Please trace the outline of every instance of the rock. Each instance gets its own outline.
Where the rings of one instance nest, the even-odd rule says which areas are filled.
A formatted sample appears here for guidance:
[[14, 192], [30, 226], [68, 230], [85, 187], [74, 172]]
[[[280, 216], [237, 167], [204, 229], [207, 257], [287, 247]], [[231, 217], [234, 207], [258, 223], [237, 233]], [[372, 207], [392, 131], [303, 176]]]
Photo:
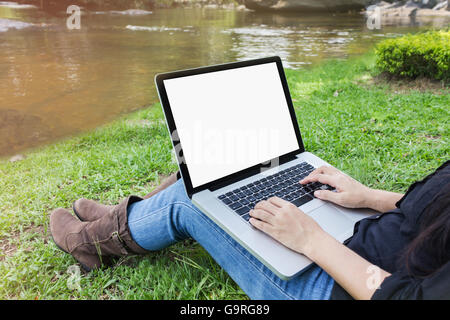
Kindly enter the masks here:
[[244, 6], [246, 5], [238, 5], [236, 8], [236, 10], [242, 11], [249, 10]]
[[448, 10], [450, 9], [448, 5], [448, 1], [444, 1], [440, 3], [439, 3], [431, 9], [436, 10]]
[[325, 11], [343, 11], [355, 9], [358, 10], [362, 9], [374, 2], [370, 0], [297, 0], [244, 0], [244, 4], [248, 9], [260, 11], [282, 11], [286, 10], [295, 11], [311, 12], [318, 11], [316, 12]]
[[416, 12], [416, 17], [432, 17], [430, 16], [439, 17], [448, 17], [450, 20], [450, 11], [444, 10], [423, 9], [422, 9]]
[[422, 0], [422, 4], [421, 8], [426, 8], [431, 9], [443, 1], [441, 0]]
[[434, 7], [439, 3], [443, 1], [437, 0], [410, 0], [406, 2], [404, 6], [406, 7], [417, 8], [421, 8], [430, 9]]
[[448, 1], [426, 0], [418, 0], [414, 1], [410, 0], [405, 3], [399, 1], [387, 6], [384, 2], [382, 2], [368, 7], [365, 12], [365, 16], [371, 16], [376, 9], [379, 8], [381, 16], [381, 23], [389, 24], [394, 22], [399, 19], [404, 21], [424, 17], [437, 17], [446, 19], [447, 17], [450, 21], [450, 13], [448, 10]]
[[404, 6], [406, 8], [420, 8], [421, 6], [421, 2], [418, 2], [410, 0], [409, 1], [408, 0]]
[[376, 4], [378, 5], [376, 6], [385, 7], [392, 5], [391, 3], [384, 1], [382, 1]]
[[397, 17], [404, 18], [413, 16], [416, 12], [418, 8], [412, 7], [397, 7], [399, 8], [395, 8], [381, 11], [381, 17], [385, 19], [388, 19], [392, 17]]
[[389, 3], [385, 1], [382, 1], [375, 4], [371, 5], [366, 8], [366, 11], [373, 11], [377, 8], [389, 8], [393, 7], [398, 4], [397, 3], [395, 4]]

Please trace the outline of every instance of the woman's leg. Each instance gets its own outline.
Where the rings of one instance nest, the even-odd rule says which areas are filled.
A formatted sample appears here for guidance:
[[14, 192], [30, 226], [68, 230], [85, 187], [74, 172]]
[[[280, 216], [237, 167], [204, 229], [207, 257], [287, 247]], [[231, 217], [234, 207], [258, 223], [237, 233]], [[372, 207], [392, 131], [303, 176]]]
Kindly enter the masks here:
[[195, 239], [233, 279], [250, 298], [255, 299], [329, 299], [334, 282], [332, 278], [316, 265], [312, 266], [309, 270], [289, 281], [285, 281], [280, 279], [192, 204], [186, 194], [182, 180], [178, 180], [176, 183], [151, 198], [130, 205], [128, 209], [128, 224], [133, 239], [143, 248], [152, 251], [164, 248], [178, 241], [190, 238]]

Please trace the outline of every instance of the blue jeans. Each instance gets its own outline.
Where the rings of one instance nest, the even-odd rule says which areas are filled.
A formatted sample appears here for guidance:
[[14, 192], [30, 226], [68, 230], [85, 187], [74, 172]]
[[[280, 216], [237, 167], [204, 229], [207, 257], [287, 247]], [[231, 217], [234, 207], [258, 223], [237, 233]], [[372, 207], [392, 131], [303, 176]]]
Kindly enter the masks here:
[[142, 247], [150, 251], [156, 251], [188, 238], [192, 238], [196, 240], [230, 276], [251, 299], [305, 299], [310, 300], [329, 299], [334, 282], [332, 278], [318, 266], [314, 265], [300, 275], [288, 281], [283, 280], [278, 277], [192, 204], [185, 191], [182, 179], [150, 198], [130, 205], [128, 209], [128, 224], [133, 239]]

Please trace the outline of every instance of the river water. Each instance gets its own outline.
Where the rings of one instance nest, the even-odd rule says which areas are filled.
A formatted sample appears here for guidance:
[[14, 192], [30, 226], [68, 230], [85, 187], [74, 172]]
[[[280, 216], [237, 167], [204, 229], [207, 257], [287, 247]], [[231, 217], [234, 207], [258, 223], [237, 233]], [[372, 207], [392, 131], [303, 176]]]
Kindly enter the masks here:
[[91, 129], [111, 121], [120, 115], [152, 104], [158, 100], [153, 81], [154, 75], [159, 72], [275, 55], [280, 55], [286, 68], [304, 68], [328, 58], [345, 58], [365, 52], [381, 39], [417, 30], [424, 27], [419, 25], [385, 26], [379, 30], [368, 30], [364, 16], [357, 14], [285, 15], [221, 9], [192, 8], [162, 9], [151, 12], [104, 11], [86, 12], [80, 17], [80, 29], [69, 30], [66, 25], [67, 14], [63, 12], [48, 12], [35, 7], [26, 7], [0, 1], [0, 157], [9, 156], [30, 148]]

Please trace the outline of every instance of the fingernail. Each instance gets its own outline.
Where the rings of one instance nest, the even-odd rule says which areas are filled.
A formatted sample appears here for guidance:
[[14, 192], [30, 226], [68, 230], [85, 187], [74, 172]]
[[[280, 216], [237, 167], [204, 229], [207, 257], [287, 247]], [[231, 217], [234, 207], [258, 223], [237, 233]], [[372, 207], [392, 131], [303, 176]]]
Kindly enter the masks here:
[[321, 193], [319, 192], [321, 191], [315, 191], [314, 194], [314, 196], [319, 197]]

